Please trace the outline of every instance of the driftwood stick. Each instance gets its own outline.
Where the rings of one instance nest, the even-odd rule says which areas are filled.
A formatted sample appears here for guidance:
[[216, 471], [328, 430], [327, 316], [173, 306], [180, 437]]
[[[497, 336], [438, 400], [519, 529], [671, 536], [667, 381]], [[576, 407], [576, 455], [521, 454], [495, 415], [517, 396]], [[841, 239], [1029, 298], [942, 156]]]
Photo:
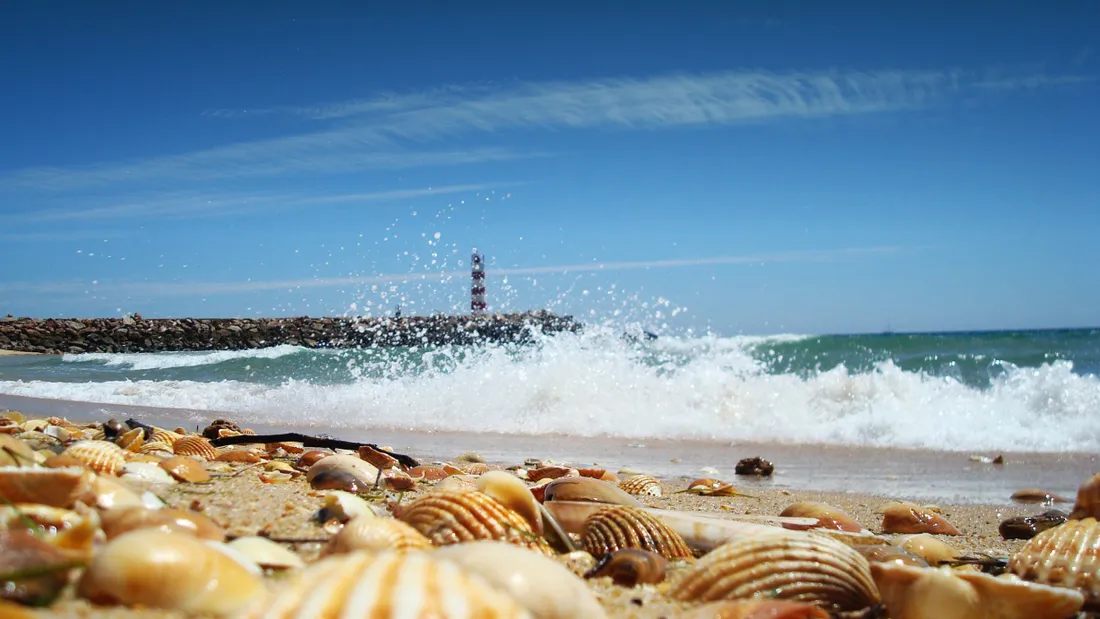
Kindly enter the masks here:
[[327, 437], [318, 437], [295, 433], [280, 433], [282, 434], [228, 436], [210, 440], [211, 444], [216, 447], [231, 445], [263, 443], [290, 442], [302, 443], [306, 447], [316, 447], [334, 449], [342, 449], [356, 451], [361, 447], [366, 446], [391, 456], [407, 467], [421, 466], [419, 462], [410, 456], [389, 451], [379, 448], [376, 444], [348, 441]]

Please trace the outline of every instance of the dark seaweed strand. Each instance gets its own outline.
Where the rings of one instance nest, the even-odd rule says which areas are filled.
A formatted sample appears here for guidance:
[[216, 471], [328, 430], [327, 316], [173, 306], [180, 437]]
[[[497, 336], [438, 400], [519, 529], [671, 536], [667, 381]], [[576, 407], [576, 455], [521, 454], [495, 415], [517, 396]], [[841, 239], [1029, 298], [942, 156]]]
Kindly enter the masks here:
[[348, 441], [322, 436], [311, 436], [298, 433], [282, 433], [266, 435], [245, 435], [221, 437], [210, 441], [213, 446], [218, 447], [230, 445], [285, 442], [300, 442], [306, 447], [316, 447], [357, 451], [359, 447], [366, 446], [395, 458], [402, 466], [411, 467], [421, 466], [419, 462], [410, 456], [393, 452], [380, 448], [376, 444]]

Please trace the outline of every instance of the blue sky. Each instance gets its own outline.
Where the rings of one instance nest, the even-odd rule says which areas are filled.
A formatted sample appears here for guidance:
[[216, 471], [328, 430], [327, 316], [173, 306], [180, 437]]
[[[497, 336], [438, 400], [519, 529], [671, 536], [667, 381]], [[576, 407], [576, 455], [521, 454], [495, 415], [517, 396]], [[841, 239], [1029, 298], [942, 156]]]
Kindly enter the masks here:
[[465, 9], [418, 1], [383, 9], [376, 3], [5, 3], [0, 10], [0, 235], [6, 266], [0, 274], [0, 314], [48, 316], [247, 316], [389, 312], [399, 301], [408, 312], [465, 311], [470, 249], [487, 253], [490, 307], [501, 311], [548, 307], [596, 321], [609, 318], [723, 333], [844, 332], [1100, 325], [1100, 242], [1100, 48], [1100, 6], [1086, 2], [1012, 8], [992, 1], [966, 5], [787, 2], [689, 3], [464, 3]]

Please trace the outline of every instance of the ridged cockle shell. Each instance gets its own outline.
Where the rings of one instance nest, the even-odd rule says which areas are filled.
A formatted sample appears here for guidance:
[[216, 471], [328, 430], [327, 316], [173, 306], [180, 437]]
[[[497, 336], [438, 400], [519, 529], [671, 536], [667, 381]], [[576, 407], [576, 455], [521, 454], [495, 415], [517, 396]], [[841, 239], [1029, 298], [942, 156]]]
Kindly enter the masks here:
[[1082, 605], [1083, 597], [1076, 591], [1026, 582], [1013, 577], [994, 577], [986, 574], [956, 571], [948, 568], [925, 568], [879, 563], [870, 565], [871, 572], [891, 619], [1067, 619], [1075, 615]]
[[108, 543], [97, 552], [88, 566], [78, 586], [78, 594], [94, 603], [142, 606], [223, 617], [236, 617], [263, 598], [265, 590], [259, 571], [221, 543], [201, 541], [195, 537], [149, 529], [143, 529], [124, 534]]
[[394, 551], [425, 550], [431, 548], [431, 541], [416, 529], [404, 522], [391, 517], [379, 517], [372, 514], [355, 517], [347, 522], [329, 541], [322, 551], [322, 556], [347, 553], [360, 550], [375, 552]]
[[768, 596], [780, 599], [813, 602], [828, 610], [855, 611], [870, 607], [878, 601], [877, 590], [871, 578], [867, 561], [851, 547], [827, 537], [780, 530], [724, 544], [703, 557], [683, 578], [671, 593], [676, 600], [699, 602]]
[[619, 488], [632, 495], [637, 496], [648, 496], [661, 497], [663, 494], [663, 489], [658, 479], [648, 475], [634, 475], [618, 483]]
[[543, 524], [541, 512], [534, 496], [525, 484], [513, 475], [500, 471], [489, 471], [479, 476], [476, 482], [477, 489], [493, 498], [506, 507], [516, 512], [528, 522], [535, 533], [541, 535], [543, 531]]
[[667, 559], [692, 557], [692, 553], [683, 540], [678, 534], [652, 515], [640, 509], [626, 506], [607, 506], [586, 518], [582, 544], [585, 550], [598, 558], [620, 549], [633, 548], [654, 552]]
[[127, 452], [115, 444], [107, 441], [84, 440], [74, 443], [62, 452], [62, 455], [67, 455], [81, 461], [87, 468], [97, 473], [107, 475], [117, 475], [125, 465]]
[[173, 453], [183, 456], [189, 456], [208, 461], [216, 460], [218, 453], [209, 440], [204, 437], [196, 435], [187, 435], [179, 438], [171, 444]]
[[548, 554], [553, 552], [545, 540], [533, 531], [525, 518], [484, 493], [477, 491], [433, 491], [401, 508], [396, 516], [419, 531], [439, 546], [479, 540], [493, 540], [504, 541], [533, 549]]
[[1015, 574], [1025, 580], [1053, 586], [1076, 589], [1084, 593], [1087, 607], [1100, 607], [1100, 524], [1094, 517], [1080, 520], [1071, 520], [1061, 525], [1039, 533], [1010, 557], [1007, 567], [1008, 572]]
[[433, 557], [458, 564], [469, 573], [475, 574], [497, 589], [506, 593], [529, 611], [537, 619], [603, 619], [606, 615], [596, 598], [581, 579], [560, 564], [549, 558], [507, 543], [482, 541], [449, 546], [436, 551]]
[[284, 580], [272, 595], [253, 613], [246, 615], [247, 619], [305, 619], [325, 616], [388, 619], [411, 617], [429, 617], [440, 619], [529, 619], [532, 615], [506, 594], [498, 591], [477, 576], [449, 561], [434, 559], [430, 553], [376, 553], [358, 551], [353, 553], [329, 556], [309, 566], [294, 577]]

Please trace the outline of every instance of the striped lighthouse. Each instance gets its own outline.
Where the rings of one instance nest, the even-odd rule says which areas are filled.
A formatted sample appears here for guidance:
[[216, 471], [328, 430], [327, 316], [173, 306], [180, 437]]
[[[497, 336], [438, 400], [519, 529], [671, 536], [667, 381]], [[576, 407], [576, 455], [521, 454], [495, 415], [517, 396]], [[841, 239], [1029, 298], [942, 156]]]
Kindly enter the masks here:
[[471, 275], [472, 279], [471, 288], [471, 310], [473, 314], [481, 314], [485, 312], [487, 306], [486, 301], [485, 276], [483, 261], [483, 257], [479, 254], [475, 247], [471, 261]]

